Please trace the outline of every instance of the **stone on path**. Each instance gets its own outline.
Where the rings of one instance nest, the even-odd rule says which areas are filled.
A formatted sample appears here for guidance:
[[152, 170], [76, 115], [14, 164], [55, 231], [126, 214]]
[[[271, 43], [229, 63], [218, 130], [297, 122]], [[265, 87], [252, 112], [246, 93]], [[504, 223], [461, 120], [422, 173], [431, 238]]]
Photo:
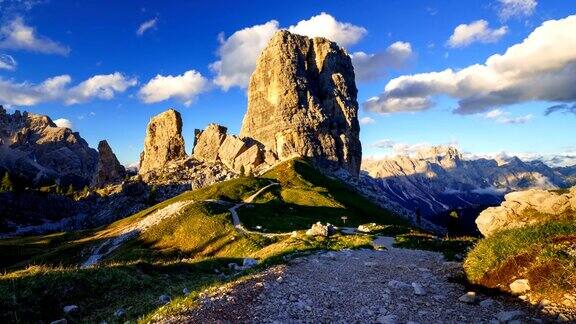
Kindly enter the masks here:
[[511, 289], [512, 294], [519, 295], [525, 294], [526, 292], [530, 291], [530, 287], [529, 283], [527, 279], [517, 279], [509, 285], [510, 291]]
[[468, 292], [460, 297], [459, 300], [460, 301], [464, 303], [471, 304], [476, 302], [477, 297], [475, 292], [471, 291]]
[[519, 318], [525, 314], [521, 311], [517, 310], [513, 311], [503, 311], [496, 314], [496, 317], [500, 323], [507, 323], [511, 321]]
[[416, 295], [422, 296], [427, 294], [423, 287], [418, 283], [414, 282], [411, 284], [414, 289], [415, 296]]
[[79, 309], [80, 308], [76, 305], [66, 305], [68, 306], [64, 306], [63, 309], [64, 313], [67, 314], [77, 312]]

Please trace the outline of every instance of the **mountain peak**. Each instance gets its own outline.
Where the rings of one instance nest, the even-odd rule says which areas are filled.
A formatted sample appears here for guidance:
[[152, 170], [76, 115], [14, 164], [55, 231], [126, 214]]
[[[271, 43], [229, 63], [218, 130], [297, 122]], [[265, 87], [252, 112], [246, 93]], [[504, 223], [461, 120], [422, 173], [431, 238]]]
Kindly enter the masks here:
[[463, 160], [462, 154], [458, 150], [458, 149], [452, 146], [439, 145], [423, 149], [417, 152], [416, 156], [420, 159], [427, 159], [425, 160], [432, 159], [442, 159], [447, 158], [451, 160]]

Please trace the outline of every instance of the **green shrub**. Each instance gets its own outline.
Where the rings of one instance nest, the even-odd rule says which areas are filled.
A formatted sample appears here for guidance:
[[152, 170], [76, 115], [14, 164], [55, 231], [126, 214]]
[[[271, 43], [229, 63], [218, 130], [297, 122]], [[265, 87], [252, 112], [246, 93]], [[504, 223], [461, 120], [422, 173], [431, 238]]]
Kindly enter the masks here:
[[2, 178], [1, 182], [0, 183], [0, 192], [9, 192], [14, 191], [14, 185], [7, 171]]

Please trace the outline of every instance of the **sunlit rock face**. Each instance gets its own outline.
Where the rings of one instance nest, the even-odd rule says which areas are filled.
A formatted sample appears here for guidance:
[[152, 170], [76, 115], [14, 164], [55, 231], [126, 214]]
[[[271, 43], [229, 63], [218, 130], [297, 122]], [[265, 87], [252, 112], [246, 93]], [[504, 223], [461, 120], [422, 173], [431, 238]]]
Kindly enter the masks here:
[[90, 184], [97, 166], [98, 156], [97, 151], [89, 147], [87, 143], [79, 134], [66, 127], [58, 127], [48, 116], [17, 111], [11, 114], [7, 113], [4, 108], [0, 105], [0, 173], [8, 172], [12, 175], [16, 176], [28, 186], [39, 186], [57, 183], [64, 185], [73, 185], [79, 187]]
[[513, 192], [506, 195], [505, 200], [500, 206], [488, 208], [481, 213], [476, 220], [477, 227], [484, 236], [489, 236], [497, 232], [502, 230], [521, 227], [532, 224], [540, 223], [552, 220], [556, 220], [569, 219], [574, 220], [576, 217], [576, 187], [575, 187], [563, 193], [545, 190], [533, 189], [525, 191]]
[[323, 38], [313, 38], [292, 34], [286, 31], [278, 31], [270, 41], [259, 57], [256, 69], [251, 78], [248, 93], [248, 109], [243, 121], [240, 136], [252, 138], [261, 143], [275, 154], [281, 161], [294, 157], [312, 157], [321, 166], [344, 169], [356, 177], [359, 173], [361, 160], [361, 147], [359, 135], [357, 92], [351, 60], [347, 53], [335, 43]]
[[139, 173], [144, 174], [156, 169], [161, 169], [169, 162], [181, 159], [186, 157], [184, 142], [182, 135], [182, 121], [180, 113], [172, 109], [169, 109], [151, 119], [147, 127], [144, 145], [144, 150], [141, 155]]

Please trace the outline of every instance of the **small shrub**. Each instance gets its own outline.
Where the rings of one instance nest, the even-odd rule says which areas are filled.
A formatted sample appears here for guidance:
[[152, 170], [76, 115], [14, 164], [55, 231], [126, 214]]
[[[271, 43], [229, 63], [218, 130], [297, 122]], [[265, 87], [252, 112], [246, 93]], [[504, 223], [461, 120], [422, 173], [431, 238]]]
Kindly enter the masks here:
[[9, 192], [14, 191], [14, 185], [8, 173], [9, 172], [6, 172], [3, 177], [0, 183], [0, 192]]

